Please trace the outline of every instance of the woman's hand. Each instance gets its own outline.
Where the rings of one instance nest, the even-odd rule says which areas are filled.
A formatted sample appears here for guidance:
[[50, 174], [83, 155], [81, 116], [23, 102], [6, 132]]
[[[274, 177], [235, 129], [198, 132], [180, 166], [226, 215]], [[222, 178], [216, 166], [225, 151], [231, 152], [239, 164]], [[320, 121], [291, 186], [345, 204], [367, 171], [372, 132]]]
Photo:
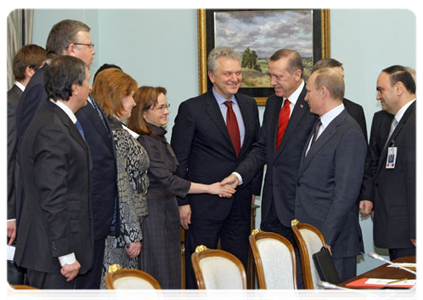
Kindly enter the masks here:
[[140, 241], [136, 242], [130, 243], [129, 247], [125, 248], [126, 252], [131, 259], [136, 257], [140, 254], [141, 248], [141, 242]]
[[212, 194], [219, 195], [219, 197], [224, 197], [229, 198], [237, 191], [230, 185], [221, 185], [220, 182], [215, 182], [217, 183], [211, 184], [209, 186], [209, 193]]

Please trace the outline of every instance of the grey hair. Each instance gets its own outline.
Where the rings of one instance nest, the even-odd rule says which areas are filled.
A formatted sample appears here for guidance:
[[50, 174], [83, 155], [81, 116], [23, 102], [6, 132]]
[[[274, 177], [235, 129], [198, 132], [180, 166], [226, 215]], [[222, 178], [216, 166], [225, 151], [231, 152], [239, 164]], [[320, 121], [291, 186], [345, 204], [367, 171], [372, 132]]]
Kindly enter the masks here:
[[222, 57], [231, 58], [229, 59], [237, 60], [240, 64], [241, 66], [241, 59], [239, 54], [233, 49], [229, 47], [220, 47], [212, 49], [208, 56], [207, 63], [208, 71], [210, 71], [214, 74], [215, 74], [217, 67], [217, 63], [219, 58]]

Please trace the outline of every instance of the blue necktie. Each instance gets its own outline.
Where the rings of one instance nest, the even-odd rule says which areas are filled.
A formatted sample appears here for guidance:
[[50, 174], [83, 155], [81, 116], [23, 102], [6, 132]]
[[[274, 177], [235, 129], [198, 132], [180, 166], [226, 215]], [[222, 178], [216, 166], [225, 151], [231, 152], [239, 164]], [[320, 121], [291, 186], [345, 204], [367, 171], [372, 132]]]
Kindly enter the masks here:
[[78, 120], [75, 124], [79, 131], [83, 139], [85, 140], [85, 137], [83, 129], [79, 121]]

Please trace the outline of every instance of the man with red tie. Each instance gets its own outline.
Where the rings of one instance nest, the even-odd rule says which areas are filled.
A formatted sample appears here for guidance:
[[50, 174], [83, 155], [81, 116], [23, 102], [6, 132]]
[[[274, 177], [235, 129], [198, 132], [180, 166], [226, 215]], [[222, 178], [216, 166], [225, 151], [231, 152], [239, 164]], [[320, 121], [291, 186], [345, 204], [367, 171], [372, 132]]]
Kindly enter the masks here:
[[[230, 48], [214, 48], [210, 53], [208, 59], [208, 76], [213, 85], [212, 89], [204, 94], [181, 103], [172, 133], [171, 145], [179, 162], [179, 166], [176, 173], [180, 177], [195, 182], [207, 184], [217, 182], [229, 175], [249, 153], [254, 142], [258, 141], [259, 129], [259, 122], [257, 105], [254, 99], [237, 92], [242, 82], [240, 55]], [[222, 249], [233, 254], [241, 260], [245, 267], [247, 266], [249, 245], [248, 240], [250, 229], [252, 196], [260, 193], [262, 175], [258, 170], [259, 175], [251, 182], [239, 188], [232, 198], [221, 198], [215, 195], [203, 194], [196, 195], [192, 194], [183, 199], [178, 199], [182, 226], [186, 229], [185, 242], [186, 283], [188, 289], [196, 288], [196, 283], [191, 263], [191, 255], [195, 250], [196, 246], [203, 244], [209, 248], [216, 248], [220, 238]]]
[[[299, 169], [303, 147], [318, 116], [311, 114], [308, 104], [304, 100], [306, 93], [305, 84], [303, 78], [303, 68], [302, 57], [296, 51], [288, 49], [282, 49], [277, 51], [270, 57], [269, 68], [270, 79], [276, 93], [267, 99], [259, 141], [254, 147], [248, 156], [223, 183], [228, 183], [241, 186], [248, 183], [263, 166], [267, 165], [262, 201], [262, 209], [261, 230], [275, 232], [287, 238], [294, 246], [298, 252], [291, 228], [291, 222], [294, 218], [296, 189], [296, 177]], [[298, 286], [303, 287], [301, 269], [298, 264], [297, 272]], [[298, 254], [297, 264], [300, 260]]]

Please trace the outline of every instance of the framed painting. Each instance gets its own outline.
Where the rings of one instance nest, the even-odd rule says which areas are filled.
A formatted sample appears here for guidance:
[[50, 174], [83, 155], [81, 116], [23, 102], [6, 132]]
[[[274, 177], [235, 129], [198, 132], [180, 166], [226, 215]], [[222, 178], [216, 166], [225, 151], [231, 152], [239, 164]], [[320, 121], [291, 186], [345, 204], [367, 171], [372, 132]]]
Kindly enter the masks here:
[[232, 48], [239, 53], [242, 59], [242, 67], [243, 81], [240, 89], [241, 93], [254, 97], [259, 105], [265, 105], [267, 97], [274, 93], [270, 81], [270, 77], [268, 73], [268, 62], [271, 55], [278, 50], [284, 48], [296, 50], [303, 57], [304, 71], [304, 78], [307, 79], [315, 62], [323, 58], [330, 57], [330, 30], [329, 17], [330, 11], [326, 9], [293, 9], [229, 10], [199, 9], [198, 14], [199, 72], [199, 78], [200, 94], [204, 93], [212, 87], [207, 75], [207, 55], [214, 47], [227, 46]]

